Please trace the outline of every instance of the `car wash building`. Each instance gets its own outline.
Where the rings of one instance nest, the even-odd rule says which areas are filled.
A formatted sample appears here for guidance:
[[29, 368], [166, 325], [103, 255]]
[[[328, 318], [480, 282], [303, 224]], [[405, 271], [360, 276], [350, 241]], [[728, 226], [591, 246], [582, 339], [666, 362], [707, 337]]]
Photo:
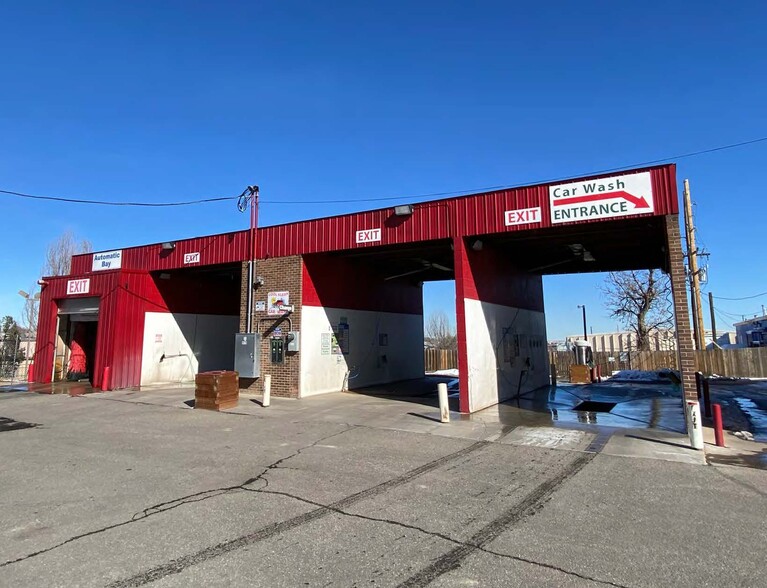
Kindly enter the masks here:
[[675, 166], [668, 165], [444, 199], [237, 232], [73, 256], [70, 275], [43, 279], [33, 380], [47, 382], [66, 379], [74, 356], [94, 387], [104, 390], [188, 381], [199, 371], [240, 368], [241, 387], [259, 389], [264, 375], [272, 374], [272, 394], [298, 398], [423, 377], [423, 282], [454, 278], [459, 366], [459, 410], [472, 413], [517, 394], [550, 384], [542, 276], [548, 274], [599, 272], [659, 268], [671, 274], [677, 323], [676, 334], [686, 398], [696, 401], [693, 360], [679, 228]]

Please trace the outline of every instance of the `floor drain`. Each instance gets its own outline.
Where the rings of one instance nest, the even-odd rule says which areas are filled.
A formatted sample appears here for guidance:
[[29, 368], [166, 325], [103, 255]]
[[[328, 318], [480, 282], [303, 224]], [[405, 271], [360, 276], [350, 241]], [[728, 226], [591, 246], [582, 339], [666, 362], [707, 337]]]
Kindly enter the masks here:
[[610, 402], [588, 401], [584, 401], [574, 407], [573, 410], [581, 412], [609, 412], [615, 407], [617, 403]]

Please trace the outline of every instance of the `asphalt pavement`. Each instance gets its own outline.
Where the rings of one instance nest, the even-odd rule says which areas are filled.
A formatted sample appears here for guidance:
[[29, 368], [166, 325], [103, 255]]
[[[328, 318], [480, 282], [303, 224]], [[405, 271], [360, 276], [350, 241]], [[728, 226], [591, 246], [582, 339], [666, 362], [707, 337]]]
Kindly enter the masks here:
[[405, 430], [387, 417], [386, 426], [370, 426], [350, 402], [346, 420], [337, 410], [332, 421], [287, 403], [270, 414], [217, 413], [105, 394], [76, 397], [19, 392], [0, 395], [2, 482], [0, 497], [0, 585], [5, 586], [585, 586], [767, 586], [764, 556], [767, 539], [767, 471], [744, 467], [718, 466], [606, 454], [599, 435], [578, 430], [578, 442], [553, 446], [533, 443], [513, 428], [489, 431], [483, 438], [475, 425], [448, 436], [430, 430]]

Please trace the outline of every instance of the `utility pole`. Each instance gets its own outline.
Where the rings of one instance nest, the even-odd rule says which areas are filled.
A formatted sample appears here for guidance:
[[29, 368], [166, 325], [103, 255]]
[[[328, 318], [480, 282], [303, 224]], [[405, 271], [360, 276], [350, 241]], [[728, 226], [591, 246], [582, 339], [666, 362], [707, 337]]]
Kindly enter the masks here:
[[586, 306], [584, 305], [577, 305], [579, 306], [577, 307], [582, 309], [583, 324], [583, 328], [584, 340], [586, 341], [588, 340], [587, 331], [586, 310]]
[[714, 298], [712, 292], [708, 292], [710, 311], [710, 315], [712, 330], [712, 338], [714, 343], [716, 344], [717, 336], [716, 325], [714, 311]]
[[705, 349], [705, 336], [702, 313], [702, 305], [700, 287], [700, 281], [697, 258], [698, 254], [695, 241], [695, 233], [689, 185], [689, 180], [684, 179], [684, 212], [687, 248], [688, 274], [690, 284], [693, 330], [696, 348], [700, 350]]

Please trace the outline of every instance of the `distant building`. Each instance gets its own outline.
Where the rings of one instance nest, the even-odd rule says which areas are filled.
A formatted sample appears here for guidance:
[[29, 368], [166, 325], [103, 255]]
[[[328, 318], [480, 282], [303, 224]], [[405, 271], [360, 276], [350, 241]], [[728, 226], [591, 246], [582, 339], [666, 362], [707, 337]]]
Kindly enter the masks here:
[[741, 322], [735, 323], [737, 343], [739, 347], [758, 347], [767, 346], [767, 315], [756, 317]]
[[737, 347], [737, 342], [736, 333], [731, 331], [717, 334], [716, 342], [713, 341], [713, 335], [711, 331], [706, 331], [705, 335], [706, 349], [719, 348], [724, 349]]
[[[591, 345], [593, 352], [604, 352], [616, 354], [637, 350], [637, 338], [635, 332], [621, 331], [607, 333], [592, 333], [587, 336], [587, 340]], [[676, 349], [674, 331], [667, 329], [653, 331], [650, 335], [650, 351], [670, 351]], [[573, 335], [567, 337], [565, 341], [567, 349], [571, 349], [575, 340], [583, 340], [583, 335]]]

